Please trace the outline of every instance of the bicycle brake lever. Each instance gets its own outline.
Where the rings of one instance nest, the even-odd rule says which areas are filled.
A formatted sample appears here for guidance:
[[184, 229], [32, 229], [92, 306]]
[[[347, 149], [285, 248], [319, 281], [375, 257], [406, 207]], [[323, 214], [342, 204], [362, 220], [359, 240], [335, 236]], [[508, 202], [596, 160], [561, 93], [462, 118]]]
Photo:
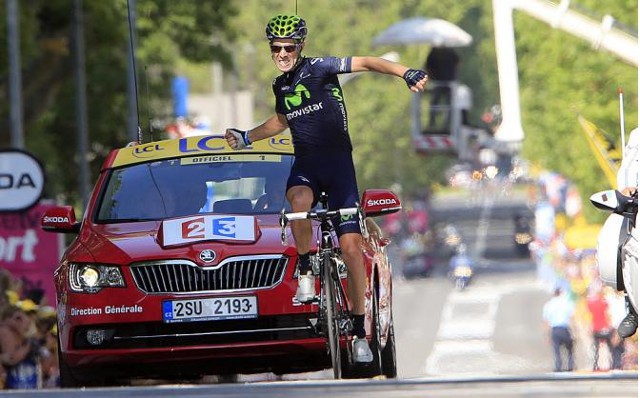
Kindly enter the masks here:
[[284, 247], [288, 245], [286, 234], [286, 229], [287, 221], [285, 213], [285, 209], [283, 207], [280, 214], [280, 218], [279, 222], [281, 227], [281, 243]]

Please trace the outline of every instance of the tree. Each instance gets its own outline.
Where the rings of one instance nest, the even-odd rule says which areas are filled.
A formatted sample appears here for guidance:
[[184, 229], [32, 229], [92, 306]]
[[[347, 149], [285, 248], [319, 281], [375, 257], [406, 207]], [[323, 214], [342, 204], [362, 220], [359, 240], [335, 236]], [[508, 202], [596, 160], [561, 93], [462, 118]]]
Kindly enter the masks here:
[[[637, 68], [627, 64], [610, 54], [594, 50], [590, 44], [517, 11], [514, 15], [520, 86], [523, 128], [525, 132], [523, 156], [537, 165], [561, 173], [578, 185], [584, 201], [593, 192], [604, 188], [604, 179], [584, 140], [576, 116], [578, 111], [607, 131], [616, 133], [618, 122], [616, 86], [624, 87], [627, 98], [626, 120], [637, 120]], [[471, 87], [474, 95], [474, 106], [470, 120], [478, 122], [482, 113], [492, 105], [500, 103], [491, 2], [478, 0], [463, 1], [409, 0], [388, 2], [335, 0], [299, 3], [298, 12], [308, 21], [309, 31], [305, 53], [309, 55], [378, 55], [391, 50], [398, 51], [404, 64], [420, 68], [429, 50], [428, 45], [416, 46], [372, 48], [371, 43], [375, 36], [394, 22], [416, 16], [442, 18], [460, 26], [474, 37], [473, 45], [458, 50], [463, 60], [459, 80]], [[456, 159], [444, 156], [432, 155], [425, 157], [416, 155], [411, 147], [408, 120], [410, 95], [402, 83], [391, 78], [368, 74], [349, 83], [344, 89], [349, 113], [349, 122], [360, 186], [387, 186], [400, 181], [407, 192], [419, 192], [427, 186], [443, 182], [442, 170]], [[290, 1], [267, 1], [249, 0], [239, 14], [235, 24], [243, 28], [238, 37], [239, 43], [254, 45], [257, 51], [245, 57], [238, 57], [236, 64], [245, 87], [256, 93], [259, 117], [265, 117], [274, 110], [270, 82], [278, 73], [273, 67], [267, 50], [263, 27], [272, 15], [294, 12]], [[582, 0], [571, 4], [588, 15], [613, 15], [636, 31], [637, 2], [632, 0], [612, 1]], [[250, 62], [255, 73], [244, 74]], [[619, 134], [611, 133], [611, 138], [619, 143]]]
[[[561, 173], [576, 182], [584, 199], [592, 192], [607, 188], [585, 142], [576, 117], [577, 111], [610, 134], [611, 138], [619, 144], [617, 86], [626, 90], [626, 122], [637, 120], [637, 69], [606, 53], [595, 51], [589, 44], [521, 13], [515, 12], [515, 23], [524, 137], [523, 157], [543, 167]], [[202, 1], [194, 0], [136, 0], [137, 48], [141, 119], [170, 115], [170, 80], [182, 67], [218, 60], [238, 79], [239, 87], [255, 93], [257, 124], [273, 111], [272, 79], [276, 76], [264, 34], [265, 22], [276, 13], [295, 13], [296, 3], [290, 0]], [[309, 35], [304, 53], [317, 56], [380, 55], [391, 50], [399, 52], [402, 64], [420, 68], [430, 49], [427, 45], [372, 48], [373, 38], [391, 24], [408, 17], [419, 16], [442, 18], [460, 26], [475, 38], [471, 46], [458, 50], [463, 61], [459, 80], [471, 87], [474, 97], [471, 121], [478, 121], [482, 112], [499, 101], [491, 3], [486, 0], [455, 1], [451, 0], [322, 0], [297, 3], [298, 12], [309, 22]], [[47, 195], [76, 198], [75, 173], [69, 173], [69, 160], [75, 156], [75, 110], [70, 47], [71, 0], [31, 0], [28, 7], [20, 7], [26, 144], [44, 162], [48, 179]], [[443, 170], [456, 159], [441, 155], [419, 156], [411, 146], [408, 114], [411, 95], [401, 80], [367, 73], [344, 87], [359, 182], [362, 188], [402, 183], [405, 192], [418, 193], [434, 184], [443, 183]], [[109, 149], [125, 144], [127, 47], [129, 43], [126, 0], [84, 1], [91, 152], [94, 176]], [[638, 3], [634, 0], [579, 0], [570, 4], [597, 15], [611, 14], [637, 32]], [[5, 132], [7, 127], [6, 79], [1, 80], [0, 114]], [[7, 76], [7, 54], [0, 52], [0, 74]], [[0, 18], [0, 40], [6, 41], [6, 18]], [[0, 143], [7, 147], [9, 137], [1, 136]]]
[[[25, 147], [43, 160], [48, 182], [45, 194], [50, 197], [61, 196], [77, 199], [75, 173], [69, 173], [69, 168], [76, 168], [69, 161], [75, 157], [75, 104], [71, 45], [72, 0], [34, 0], [20, 9]], [[214, 2], [201, 2], [197, 0], [136, 0], [138, 81], [142, 112], [161, 116], [169, 108], [170, 84], [176, 65], [183, 60], [194, 62], [210, 62], [216, 59], [228, 65], [230, 61], [229, 51], [225, 49], [225, 43], [235, 37], [229, 23], [236, 12], [236, 4], [229, 0], [218, 0]], [[125, 132], [127, 113], [126, 101], [127, 51], [129, 36], [126, 0], [111, 1], [84, 1], [87, 88], [92, 168], [95, 176], [105, 156], [111, 148], [124, 145], [127, 138]], [[8, 131], [8, 103], [6, 99], [6, 78], [0, 82], [5, 101], [0, 104], [3, 131]], [[6, 16], [0, 17], [0, 40], [6, 41]], [[0, 73], [7, 75], [7, 53], [1, 52]], [[0, 139], [1, 146], [9, 146], [9, 138], [3, 135]], [[148, 84], [149, 96], [142, 90]], [[154, 99], [146, 103], [145, 97]], [[0, 11], [7, 9], [3, 4]]]

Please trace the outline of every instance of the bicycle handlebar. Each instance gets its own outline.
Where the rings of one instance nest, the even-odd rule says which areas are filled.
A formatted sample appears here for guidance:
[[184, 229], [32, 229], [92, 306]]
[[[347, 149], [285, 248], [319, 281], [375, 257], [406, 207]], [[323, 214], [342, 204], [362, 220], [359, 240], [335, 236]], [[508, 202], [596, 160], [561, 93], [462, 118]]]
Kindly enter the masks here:
[[346, 208], [335, 210], [328, 211], [322, 210], [315, 212], [304, 212], [282, 213], [281, 217], [287, 221], [302, 220], [309, 219], [316, 220], [320, 220], [330, 218], [336, 216], [353, 215], [358, 214], [358, 207], [352, 208]]
[[287, 245], [286, 234], [286, 226], [289, 221], [302, 220], [307, 220], [305, 219], [313, 220], [324, 221], [336, 216], [357, 215], [360, 213], [360, 208], [356, 207], [351, 208], [344, 208], [336, 210], [330, 210], [322, 209], [318, 211], [298, 212], [286, 213], [283, 208], [280, 215], [281, 237], [281, 241], [283, 245]]

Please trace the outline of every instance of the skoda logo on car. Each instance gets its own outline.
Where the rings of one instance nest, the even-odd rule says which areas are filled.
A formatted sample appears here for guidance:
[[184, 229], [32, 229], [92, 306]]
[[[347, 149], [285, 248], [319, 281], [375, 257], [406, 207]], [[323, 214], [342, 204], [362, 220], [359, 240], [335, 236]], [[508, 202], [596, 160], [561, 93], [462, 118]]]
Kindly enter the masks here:
[[205, 249], [200, 252], [199, 257], [204, 263], [210, 263], [215, 260], [216, 256], [215, 252], [213, 250], [209, 249]]
[[381, 199], [371, 199], [366, 203], [370, 206], [391, 205], [396, 205], [397, 203], [398, 202], [394, 199], [390, 198], [385, 198]]

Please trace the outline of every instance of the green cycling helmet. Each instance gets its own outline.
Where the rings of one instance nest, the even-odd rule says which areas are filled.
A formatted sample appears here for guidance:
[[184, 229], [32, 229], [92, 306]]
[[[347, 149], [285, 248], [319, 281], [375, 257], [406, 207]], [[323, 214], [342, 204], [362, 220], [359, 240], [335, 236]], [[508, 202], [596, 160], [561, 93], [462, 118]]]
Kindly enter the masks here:
[[266, 27], [266, 38], [270, 41], [276, 39], [293, 39], [299, 42], [303, 42], [306, 38], [307, 32], [306, 22], [298, 15], [277, 15], [269, 21]]

